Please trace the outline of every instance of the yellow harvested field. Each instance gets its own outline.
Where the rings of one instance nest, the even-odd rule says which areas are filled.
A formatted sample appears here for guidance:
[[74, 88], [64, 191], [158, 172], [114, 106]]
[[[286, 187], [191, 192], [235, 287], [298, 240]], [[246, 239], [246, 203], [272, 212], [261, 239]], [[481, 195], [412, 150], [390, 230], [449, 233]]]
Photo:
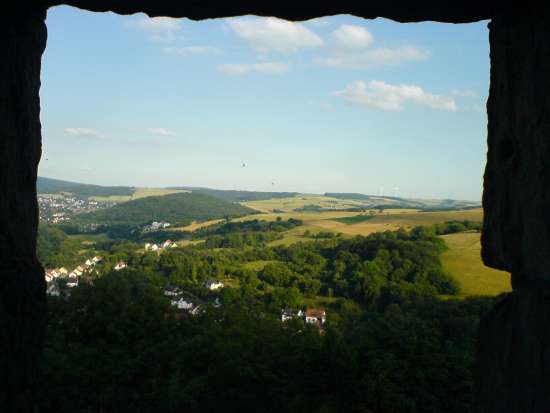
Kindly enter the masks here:
[[509, 273], [493, 269], [484, 265], [481, 259], [480, 233], [456, 233], [442, 236], [446, 243], [449, 249], [442, 254], [442, 260], [444, 269], [457, 279], [460, 283], [462, 296], [481, 295], [489, 295], [493, 296], [505, 292], [511, 291], [510, 278]]
[[348, 225], [335, 221], [328, 220], [324, 223], [318, 221], [308, 222], [308, 224], [319, 226], [327, 230], [332, 230], [352, 235], [367, 235], [374, 232], [384, 231], [388, 230], [393, 231], [402, 228], [409, 229], [418, 226], [428, 226], [439, 223], [456, 220], [482, 221], [483, 217], [483, 213], [482, 209], [473, 209], [475, 210], [435, 212], [419, 212], [415, 211], [411, 212], [385, 213], [375, 215], [372, 219], [352, 225]]
[[351, 217], [363, 214], [358, 212], [335, 211], [305, 212], [265, 213], [238, 218], [233, 220], [238, 222], [256, 219], [267, 221], [274, 221], [279, 217], [285, 221], [291, 218], [303, 220], [304, 225], [285, 232], [284, 239], [274, 241], [269, 245], [287, 245], [297, 242], [310, 240], [302, 234], [307, 230], [313, 233], [325, 231], [339, 232], [349, 236], [361, 235], [365, 236], [375, 232], [394, 231], [400, 228], [410, 229], [416, 226], [430, 226], [437, 223], [456, 220], [482, 221], [483, 213], [481, 209], [438, 212], [421, 212], [411, 209], [402, 209], [386, 210], [382, 213], [378, 213], [369, 220], [350, 225], [334, 220], [336, 218]]
[[179, 231], [192, 232], [197, 230], [203, 228], [220, 223], [224, 221], [224, 219], [214, 219], [216, 220], [212, 220], [201, 222], [197, 222], [195, 221], [187, 226], [181, 227], [168, 228], [168, 230], [173, 231]]
[[321, 195], [305, 194], [300, 194], [293, 197], [283, 198], [276, 198], [264, 200], [241, 202], [241, 205], [263, 212], [273, 212], [273, 210], [280, 210], [286, 212], [290, 212], [297, 208], [301, 208], [307, 205], [314, 205], [325, 208], [333, 208], [338, 209], [358, 207], [364, 206], [367, 201], [363, 202], [356, 200], [334, 198]]
[[322, 228], [315, 226], [306, 224], [292, 229], [284, 232], [283, 234], [283, 238], [278, 240], [273, 241], [268, 244], [270, 246], [275, 246], [282, 245], [287, 246], [299, 242], [305, 242], [311, 241], [315, 240], [304, 235], [305, 232], [308, 231], [312, 234], [316, 234], [320, 232], [327, 231]]
[[101, 202], [124, 202], [152, 196], [162, 196], [170, 194], [179, 193], [185, 193], [191, 191], [174, 189], [156, 188], [136, 188], [134, 194], [125, 196], [101, 196], [91, 197], [91, 199]]
[[299, 219], [303, 221], [320, 220], [354, 216], [359, 214], [359, 212], [333, 211], [322, 211], [320, 212], [295, 212], [273, 213], [266, 213], [250, 215], [234, 219], [232, 220], [238, 222], [254, 220], [269, 221], [275, 221], [279, 217], [283, 220], [287, 220], [291, 218], [295, 219]]

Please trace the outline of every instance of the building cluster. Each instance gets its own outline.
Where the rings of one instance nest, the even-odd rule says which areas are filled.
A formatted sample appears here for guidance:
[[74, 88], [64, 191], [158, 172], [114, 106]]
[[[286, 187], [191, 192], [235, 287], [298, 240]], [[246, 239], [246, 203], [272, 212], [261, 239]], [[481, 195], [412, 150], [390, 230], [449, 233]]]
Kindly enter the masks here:
[[71, 288], [78, 286], [79, 282], [79, 278], [85, 274], [89, 275], [94, 273], [97, 274], [97, 270], [96, 265], [103, 261], [103, 257], [99, 256], [95, 256], [88, 259], [83, 264], [79, 265], [71, 271], [64, 267], [52, 269], [45, 269], [45, 280], [48, 284], [47, 293], [51, 295], [60, 295], [59, 283], [56, 282], [59, 279], [65, 280], [64, 287]]
[[37, 197], [40, 215], [40, 219], [47, 222], [56, 224], [70, 221], [71, 217], [75, 214], [86, 212], [89, 212], [114, 206], [116, 204], [112, 202], [99, 202], [89, 199], [81, 199], [70, 195], [56, 194], [54, 195], [40, 195]]
[[179, 287], [173, 286], [169, 286], [164, 289], [164, 295], [170, 299], [170, 304], [178, 310], [178, 313], [184, 315], [184, 314], [197, 315], [203, 311], [201, 304], [195, 302], [189, 298], [187, 293]]
[[281, 321], [284, 322], [295, 319], [301, 320], [308, 324], [316, 325], [322, 331], [326, 322], [326, 312], [321, 309], [306, 309], [305, 311], [286, 308], [281, 311]]
[[153, 232], [168, 228], [171, 224], [169, 222], [165, 222], [161, 221], [162, 222], [153, 221], [152, 223], [144, 226], [142, 230], [142, 232], [146, 233], [149, 232]]
[[152, 251], [160, 253], [163, 250], [171, 249], [179, 247], [177, 246], [179, 245], [175, 242], [170, 240], [166, 240], [161, 244], [150, 243], [146, 243], [144, 247], [146, 252], [147, 251]]
[[[177, 311], [178, 317], [184, 317], [188, 315], [198, 315], [204, 311], [204, 307], [197, 298], [190, 298], [192, 295], [181, 288], [177, 286], [168, 286], [164, 288], [164, 296], [170, 298], [170, 303]], [[208, 280], [204, 285], [204, 287], [212, 291], [223, 287], [223, 283], [215, 280]], [[211, 304], [215, 308], [221, 307], [221, 302], [217, 296]]]

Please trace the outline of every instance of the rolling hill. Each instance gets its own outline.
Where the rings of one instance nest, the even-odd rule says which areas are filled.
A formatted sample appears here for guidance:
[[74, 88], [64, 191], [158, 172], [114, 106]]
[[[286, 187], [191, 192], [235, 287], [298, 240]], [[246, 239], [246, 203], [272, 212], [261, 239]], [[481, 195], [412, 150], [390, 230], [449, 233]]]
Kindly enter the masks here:
[[135, 192], [135, 188], [126, 186], [104, 186], [79, 183], [55, 179], [43, 177], [38, 177], [37, 182], [37, 192], [40, 194], [70, 193], [79, 198], [85, 198], [97, 196], [130, 196]]
[[192, 191], [194, 193], [203, 194], [218, 198], [230, 202], [241, 202], [285, 198], [299, 195], [295, 192], [264, 192], [240, 190], [223, 190], [200, 187], [174, 187], [173, 189], [179, 189]]
[[342, 200], [350, 200], [362, 202], [366, 205], [371, 205], [372, 207], [381, 206], [386, 207], [411, 208], [429, 211], [444, 211], [475, 208], [481, 207], [479, 202], [445, 199], [415, 199], [390, 196], [385, 195], [381, 196], [367, 195], [359, 193], [325, 193], [324, 196]]
[[146, 224], [155, 221], [166, 221], [179, 226], [187, 225], [194, 221], [210, 220], [227, 217], [237, 217], [256, 213], [256, 211], [238, 204], [232, 203], [207, 195], [194, 193], [178, 193], [161, 196], [151, 196], [119, 204], [111, 208], [76, 215], [72, 221], [76, 224], [125, 225], [134, 226]]

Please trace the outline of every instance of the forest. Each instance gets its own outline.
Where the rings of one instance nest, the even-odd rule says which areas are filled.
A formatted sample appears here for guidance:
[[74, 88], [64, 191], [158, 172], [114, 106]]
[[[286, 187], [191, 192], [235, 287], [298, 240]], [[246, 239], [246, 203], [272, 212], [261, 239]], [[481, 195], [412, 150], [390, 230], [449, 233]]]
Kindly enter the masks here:
[[[454, 298], [461, 288], [441, 267], [440, 254], [447, 247], [437, 234], [472, 230], [473, 223], [457, 222], [348, 238], [336, 236], [285, 246], [269, 247], [264, 240], [298, 224], [299, 220], [271, 222], [225, 223], [203, 231], [205, 242], [159, 253], [138, 251], [138, 245], [129, 241], [95, 243], [88, 254], [102, 253], [101, 276], [85, 279], [70, 294], [49, 298], [49, 317], [44, 364], [42, 369], [41, 406], [45, 411], [68, 412], [213, 412], [221, 409], [230, 412], [472, 412], [476, 333], [479, 320], [498, 298]], [[181, 317], [162, 292], [167, 286], [177, 286], [204, 307], [200, 315]], [[328, 318], [322, 331], [297, 319], [281, 323], [281, 309], [323, 307]], [[42, 233], [39, 246], [42, 260], [63, 260], [56, 248], [76, 241], [50, 229]], [[208, 279], [224, 280], [225, 287], [213, 292], [203, 287]], [[113, 271], [114, 264], [123, 259], [129, 266], [123, 271]], [[243, 240], [220, 246], [218, 240]]]

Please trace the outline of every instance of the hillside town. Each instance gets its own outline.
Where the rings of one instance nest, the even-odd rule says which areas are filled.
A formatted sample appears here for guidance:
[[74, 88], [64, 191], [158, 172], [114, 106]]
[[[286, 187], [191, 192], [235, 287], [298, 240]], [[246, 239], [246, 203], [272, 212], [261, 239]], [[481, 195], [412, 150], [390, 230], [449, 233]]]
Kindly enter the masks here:
[[53, 224], [69, 222], [73, 215], [81, 213], [90, 212], [111, 207], [117, 204], [114, 202], [100, 202], [90, 199], [84, 199], [78, 198], [72, 195], [64, 194], [46, 195], [42, 194], [37, 196], [40, 220]]

